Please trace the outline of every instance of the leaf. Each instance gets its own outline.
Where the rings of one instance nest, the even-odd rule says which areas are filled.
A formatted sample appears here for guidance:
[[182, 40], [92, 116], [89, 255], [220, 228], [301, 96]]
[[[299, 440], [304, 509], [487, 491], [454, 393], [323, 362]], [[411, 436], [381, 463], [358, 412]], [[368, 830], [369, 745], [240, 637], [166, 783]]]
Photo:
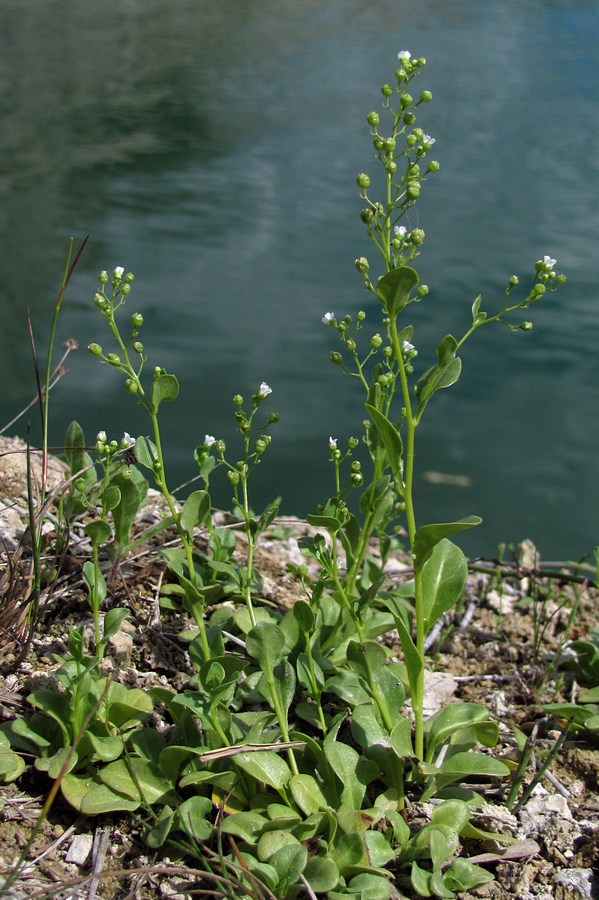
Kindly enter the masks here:
[[436, 349], [437, 363], [426, 371], [419, 379], [415, 387], [415, 392], [419, 401], [419, 405], [414, 419], [418, 422], [428, 402], [437, 391], [453, 385], [458, 379], [461, 373], [462, 364], [460, 358], [454, 355], [458, 345], [453, 335], [449, 334], [442, 339]]
[[234, 813], [225, 817], [220, 825], [220, 829], [223, 833], [235, 835], [250, 844], [255, 844], [264, 827], [269, 821], [266, 817], [255, 811], [243, 811], [238, 813]]
[[333, 859], [316, 856], [312, 856], [307, 862], [303, 873], [305, 878], [313, 892], [318, 893], [325, 893], [332, 890], [337, 886], [339, 879], [339, 871]]
[[164, 401], [171, 401], [177, 398], [179, 391], [179, 384], [176, 376], [172, 374], [163, 373], [156, 376], [153, 381], [151, 393], [152, 403], [155, 413], [160, 405]]
[[422, 660], [406, 624], [402, 617], [396, 616], [395, 620], [404, 656], [410, 689], [412, 696], [417, 695], [418, 689], [418, 681], [423, 665], [423, 660]]
[[431, 762], [436, 747], [447, 742], [453, 733], [459, 730], [488, 722], [489, 714], [488, 709], [473, 703], [462, 702], [451, 704], [443, 708], [428, 719], [425, 726], [427, 731], [426, 740], [427, 751], [426, 756], [427, 761]]
[[212, 836], [213, 826], [206, 818], [211, 811], [212, 803], [209, 798], [200, 796], [193, 796], [181, 804], [178, 809], [178, 815], [182, 828], [193, 841], [206, 841]]
[[134, 811], [140, 806], [139, 802], [114, 793], [109, 787], [98, 782], [95, 778], [87, 777], [79, 777], [69, 773], [63, 777], [60, 785], [61, 791], [67, 802], [77, 810], [87, 815], [97, 815], [108, 812], [119, 811]]
[[300, 844], [294, 844], [290, 843], [281, 847], [268, 857], [268, 863], [274, 867], [277, 873], [279, 882], [278, 887], [279, 895], [283, 896], [287, 894], [290, 887], [296, 883], [300, 878], [306, 864], [308, 853], [306, 848]]
[[247, 651], [253, 658], [257, 659], [264, 671], [273, 671], [275, 666], [279, 663], [283, 655], [285, 641], [283, 633], [277, 626], [268, 622], [261, 622], [250, 630], [246, 636], [245, 642]]
[[288, 782], [292, 773], [284, 759], [273, 751], [259, 751], [250, 753], [238, 753], [233, 757], [234, 763], [258, 781], [263, 782], [278, 790], [282, 789]]
[[123, 548], [129, 543], [131, 527], [140, 508], [143, 504], [147, 496], [148, 482], [136, 468], [131, 468], [130, 475], [120, 473], [114, 476], [107, 490], [114, 486], [120, 491], [120, 498], [118, 504], [111, 508], [115, 531], [115, 539], [119, 547]]
[[122, 608], [114, 608], [107, 611], [104, 617], [103, 626], [103, 637], [105, 640], [118, 632], [123, 622], [129, 615], [129, 610]]
[[348, 885], [348, 889], [353, 896], [357, 895], [363, 900], [388, 900], [392, 896], [393, 890], [391, 882], [386, 877], [372, 873], [361, 873], [352, 878]]
[[493, 874], [461, 857], [454, 860], [449, 868], [444, 874], [444, 883], [450, 889], [456, 891], [468, 891], [473, 888], [493, 881]]
[[462, 594], [467, 579], [468, 571], [466, 560], [462, 550], [444, 537], [435, 545], [422, 568], [422, 580], [424, 600], [423, 611], [425, 632], [429, 630], [445, 613], [456, 606]]
[[328, 804], [319, 784], [313, 776], [301, 773], [291, 777], [288, 783], [292, 796], [295, 802], [305, 815], [309, 816], [327, 808]]
[[479, 525], [483, 519], [477, 516], [470, 516], [450, 523], [439, 523], [422, 526], [416, 530], [413, 549], [414, 563], [416, 571], [421, 571], [436, 544], [448, 536]]
[[395, 482], [402, 486], [403, 462], [403, 444], [401, 436], [392, 423], [387, 419], [385, 415], [373, 406], [366, 402], [365, 407], [372, 420], [383, 443], [387, 457], [387, 461], [391, 468]]
[[156, 446], [151, 439], [140, 435], [136, 440], [135, 447], [135, 452], [138, 463], [148, 469], [153, 470], [155, 462], [157, 461], [158, 457]]
[[305, 520], [311, 525], [317, 528], [321, 528], [334, 534], [342, 527], [342, 523], [336, 518], [332, 516], [308, 514]]
[[151, 849], [158, 849], [163, 846], [171, 830], [175, 815], [174, 811], [167, 805], [161, 811], [157, 819], [154, 823], [153, 827], [147, 829], [144, 834], [144, 841]]
[[349, 868], [360, 864], [363, 860], [365, 856], [365, 849], [362, 838], [358, 833], [342, 833], [335, 847], [329, 852], [339, 870], [342, 875]]
[[412, 268], [408, 266], [402, 266], [388, 272], [377, 280], [376, 293], [383, 304], [385, 310], [390, 317], [395, 317], [410, 301], [410, 292], [419, 282], [418, 273]]
[[378, 767], [372, 761], [360, 756], [353, 748], [346, 744], [335, 741], [325, 743], [324, 750], [327, 761], [343, 785], [341, 796], [341, 803], [357, 810], [361, 808], [367, 785], [378, 776]]
[[97, 580], [97, 602], [101, 605], [107, 594], [107, 587], [105, 579], [101, 571], [96, 569], [92, 561], [88, 560], [83, 564], [82, 570], [83, 578], [90, 594], [93, 595], [96, 590], [96, 578]]
[[128, 760], [118, 760], [111, 763], [99, 770], [99, 777], [103, 784], [107, 785], [110, 789], [130, 799], [150, 805], [163, 799], [173, 787], [172, 783], [163, 776], [158, 766], [145, 760], [132, 758]]
[[180, 516], [180, 523], [191, 539], [193, 534], [195, 527], [205, 523], [209, 520], [211, 512], [211, 498], [207, 491], [203, 490], [198, 490], [193, 492], [188, 496], [183, 505]]
[[65, 456], [72, 476], [83, 469], [86, 469], [79, 477], [83, 479], [86, 490], [95, 484], [96, 480], [96, 471], [91, 457], [85, 448], [86, 444], [84, 434], [82, 429], [78, 422], [72, 421], [68, 426], [65, 437]]
[[111, 535], [111, 529], [109, 524], [104, 520], [98, 519], [88, 523], [84, 528], [85, 533], [88, 535], [92, 543], [96, 547], [98, 547], [109, 539]]

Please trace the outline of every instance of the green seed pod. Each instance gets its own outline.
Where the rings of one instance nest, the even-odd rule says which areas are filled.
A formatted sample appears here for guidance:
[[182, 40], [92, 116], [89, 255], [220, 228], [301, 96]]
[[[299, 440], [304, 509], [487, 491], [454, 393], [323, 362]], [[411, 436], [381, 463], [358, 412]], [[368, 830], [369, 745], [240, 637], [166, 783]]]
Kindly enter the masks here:
[[367, 119], [368, 124], [375, 127], [379, 124], [380, 120], [379, 114], [375, 111], [373, 111], [368, 114]]
[[519, 328], [524, 331], [530, 331], [533, 327], [533, 323], [530, 321], [525, 321], [520, 324]]
[[141, 313], [136, 312], [132, 314], [131, 319], [131, 324], [134, 329], [140, 328], [143, 324], [144, 319]]
[[129, 378], [124, 381], [124, 386], [127, 391], [132, 394], [136, 394], [138, 391], [138, 384], [133, 378]]
[[368, 225], [373, 221], [374, 217], [374, 213], [372, 209], [368, 208], [363, 208], [360, 213], [360, 217], [363, 223]]
[[363, 274], [367, 274], [369, 270], [369, 265], [368, 261], [366, 257], [360, 257], [354, 261], [355, 266], [357, 270]]
[[121, 294], [126, 295], [128, 295], [131, 291], [131, 285], [128, 283], [124, 283], [120, 289]]
[[356, 319], [358, 322], [362, 322], [366, 318], [366, 314], [363, 310], [359, 310], [356, 315]]
[[420, 168], [418, 164], [414, 163], [409, 166], [406, 173], [406, 177], [409, 179], [415, 179], [419, 178], [420, 174]]
[[382, 85], [381, 92], [385, 98], [387, 98], [393, 95], [393, 88], [388, 84]]
[[240, 394], [236, 394], [233, 398], [233, 404], [237, 407], [241, 407], [243, 404], [243, 398]]
[[384, 144], [383, 140], [379, 137], [378, 137], [374, 139], [373, 144], [374, 148], [377, 153], [381, 152], [383, 149]]
[[420, 102], [430, 102], [432, 99], [432, 94], [429, 90], [425, 90], [421, 92], [420, 97]]
[[386, 152], [390, 152], [394, 150], [396, 146], [396, 141], [394, 138], [391, 137], [383, 139], [383, 147]]
[[271, 424], [275, 424], [279, 421], [280, 417], [278, 413], [274, 412], [273, 412], [269, 414], [268, 419], [268, 423]]
[[359, 472], [352, 472], [350, 476], [350, 482], [353, 487], [358, 487], [362, 485], [363, 481], [363, 475]]
[[412, 133], [415, 138], [419, 141], [420, 141], [424, 138], [424, 133], [422, 129], [418, 127], [414, 129]]
[[413, 147], [417, 142], [417, 138], [412, 134], [411, 134], [406, 137], [406, 143], [408, 147]]
[[558, 274], [556, 277], [556, 284], [561, 284], [565, 283], [567, 279], [566, 275], [562, 274]]
[[400, 94], [400, 105], [402, 109], [405, 109], [413, 104], [413, 99], [411, 95], [407, 93]]
[[356, 349], [356, 342], [352, 339], [348, 339], [346, 342], [346, 346], [347, 348], [350, 352], [354, 352]]
[[225, 442], [221, 439], [216, 441], [213, 446], [215, 451], [223, 456], [226, 451], [226, 446]]
[[361, 469], [361, 462], [358, 460], [353, 460], [351, 464], [351, 471], [355, 472], [359, 472]]
[[348, 440], [348, 448], [350, 451], [354, 449], [357, 445], [358, 447], [359, 442], [358, 438], [351, 436]]
[[429, 173], [434, 173], [439, 171], [440, 167], [439, 161], [433, 160], [428, 163], [426, 171], [427, 175]]
[[116, 366], [120, 365], [121, 361], [119, 355], [113, 352], [107, 355], [107, 359], [110, 364]]
[[106, 270], [104, 270], [100, 272], [99, 277], [99, 283], [104, 284], [108, 283], [109, 278], [108, 274]]
[[372, 350], [376, 350], [380, 348], [383, 342], [381, 335], [377, 333], [371, 338], [370, 342], [370, 346]]
[[512, 287], [517, 286], [519, 283], [519, 279], [516, 275], [512, 275], [509, 280], [509, 285]]
[[408, 198], [413, 200], [419, 197], [421, 190], [421, 186], [418, 181], [414, 181], [409, 183], [406, 189], [406, 194]]
[[413, 124], [416, 120], [416, 115], [412, 112], [406, 111], [403, 116], [403, 121], [405, 125], [409, 125]]
[[266, 441], [261, 438], [256, 440], [255, 446], [255, 450], [256, 454], [262, 454], [266, 449], [268, 445]]
[[415, 246], [420, 246], [424, 241], [425, 237], [425, 233], [423, 229], [419, 228], [414, 228], [410, 234], [410, 242]]
[[135, 277], [133, 273], [129, 272], [124, 277], [126, 282], [130, 283], [133, 282]]
[[88, 351], [93, 355], [97, 357], [103, 356], [103, 351], [102, 346], [95, 342], [88, 345]]
[[107, 301], [103, 295], [97, 292], [94, 296], [94, 302], [97, 307], [100, 308], [104, 307]]
[[422, 297], [426, 296], [429, 292], [429, 288], [427, 284], [423, 284], [418, 287], [417, 292], [418, 296]]
[[330, 361], [335, 365], [342, 365], [343, 361], [342, 354], [337, 351], [332, 351], [330, 354]]
[[365, 190], [369, 187], [371, 182], [370, 178], [367, 174], [363, 173], [359, 173], [356, 177], [356, 182], [359, 188]]
[[394, 174], [397, 170], [397, 164], [394, 160], [390, 159], [385, 162], [385, 169], [388, 174]]
[[231, 485], [234, 486], [238, 485], [240, 480], [240, 476], [238, 472], [231, 470], [227, 471], [227, 477]]
[[139, 354], [143, 353], [144, 348], [142, 343], [136, 340], [133, 344], [133, 350]]

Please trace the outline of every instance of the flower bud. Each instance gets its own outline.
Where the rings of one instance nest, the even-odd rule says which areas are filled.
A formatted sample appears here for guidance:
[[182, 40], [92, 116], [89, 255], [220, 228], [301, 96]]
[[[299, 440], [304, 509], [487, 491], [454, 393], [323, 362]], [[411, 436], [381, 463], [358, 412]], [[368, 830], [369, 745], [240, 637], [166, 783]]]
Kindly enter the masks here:
[[348, 450], [352, 451], [359, 443], [359, 442], [358, 438], [351, 436], [348, 440]]
[[241, 407], [243, 404], [243, 398], [240, 394], [236, 394], [233, 398], [233, 404], [237, 407]]
[[429, 288], [427, 284], [423, 284], [418, 287], [417, 292], [418, 296], [422, 297], [426, 296], [429, 292]]
[[258, 438], [255, 443], [255, 451], [258, 455], [263, 453], [267, 449], [268, 443], [262, 438]]
[[362, 485], [363, 481], [363, 475], [359, 472], [352, 472], [350, 475], [350, 484], [354, 487], [358, 487]]
[[432, 94], [429, 90], [425, 90], [421, 92], [420, 98], [420, 102], [430, 102], [432, 99]]
[[363, 257], [359, 257], [359, 258], [355, 260], [355, 266], [358, 271], [363, 274], [367, 274], [369, 270], [369, 264], [367, 258]]
[[413, 99], [411, 95], [407, 93], [402, 93], [400, 96], [400, 105], [403, 110], [413, 104]]
[[227, 477], [229, 481], [232, 486], [236, 486], [240, 481], [240, 477], [239, 473], [233, 470], [229, 470], [227, 473]]
[[409, 125], [413, 124], [416, 120], [416, 115], [410, 111], [406, 111], [403, 115], [403, 121], [405, 125]]
[[393, 88], [388, 84], [382, 85], [381, 92], [385, 98], [387, 98], [393, 95]]
[[528, 331], [532, 330], [534, 324], [530, 321], [525, 321], [520, 324], [519, 328], [524, 331]]
[[131, 285], [128, 283], [124, 283], [120, 288], [120, 292], [124, 295], [128, 295], [131, 291]]
[[409, 180], [416, 179], [420, 176], [420, 166], [415, 163], [409, 166], [406, 172], [406, 176]]
[[225, 442], [221, 439], [216, 441], [213, 446], [214, 446], [215, 451], [222, 455], [226, 452], [226, 446]]
[[363, 310], [359, 310], [356, 315], [356, 319], [358, 322], [362, 322], [366, 318], [366, 314]]
[[519, 284], [519, 280], [518, 276], [514, 275], [512, 275], [509, 279], [509, 284], [511, 287], [515, 287]]
[[332, 351], [330, 354], [330, 360], [333, 364], [338, 365], [342, 365], [343, 360], [341, 352], [336, 351]]
[[356, 177], [356, 182], [359, 188], [365, 190], [370, 186], [371, 181], [369, 176], [365, 173], [359, 173]]
[[435, 160], [431, 160], [427, 165], [426, 174], [431, 173], [435, 173], [439, 171], [440, 167], [439, 162]]
[[556, 277], [556, 284], [561, 284], [565, 283], [567, 279], [565, 274], [558, 274]]
[[351, 464], [351, 471], [355, 472], [359, 472], [361, 469], [361, 464], [359, 460], [353, 460]]
[[107, 355], [107, 359], [110, 364], [116, 366], [120, 365], [121, 364], [121, 360], [118, 354], [112, 352]]
[[268, 419], [268, 423], [271, 424], [275, 424], [279, 422], [280, 417], [278, 413], [274, 412], [273, 412], [269, 414]]
[[131, 324], [134, 329], [140, 328], [143, 324], [144, 319], [142, 314], [137, 312], [132, 314], [131, 319]]
[[415, 246], [420, 246], [424, 241], [425, 237], [425, 233], [423, 229], [419, 228], [414, 228], [410, 234], [410, 242]]
[[124, 383], [124, 387], [129, 393], [134, 394], [138, 392], [138, 385], [135, 380], [131, 378], [127, 378]]
[[368, 114], [367, 119], [368, 124], [375, 127], [379, 124], [380, 120], [379, 114], [375, 111], [373, 111]]
[[126, 282], [130, 283], [133, 282], [135, 277], [133, 273], [129, 272], [124, 277]]
[[346, 345], [347, 349], [351, 352], [354, 352], [356, 349], [356, 342], [352, 339], [347, 339], [346, 341]]
[[93, 342], [88, 345], [88, 351], [93, 355], [97, 357], [103, 356], [103, 351], [102, 346], [97, 343]]
[[406, 137], [406, 142], [407, 146], [411, 148], [412, 147], [417, 143], [417, 138], [413, 135], [415, 134], [411, 134]]
[[99, 275], [99, 283], [104, 284], [108, 283], [109, 278], [108, 274], [106, 270], [102, 270]]
[[106, 300], [104, 296], [100, 293], [96, 293], [94, 296], [94, 301], [95, 305], [99, 308], [101, 308], [106, 304]]
[[417, 181], [413, 181], [408, 184], [406, 191], [406, 195], [408, 199], [413, 200], [417, 199], [419, 197], [421, 190], [421, 184]]
[[370, 342], [370, 346], [372, 350], [376, 350], [380, 348], [383, 342], [381, 335], [377, 333], [371, 338]]
[[546, 289], [545, 285], [541, 284], [536, 284], [533, 289], [533, 294], [534, 294], [538, 297], [542, 296], [546, 291]]
[[133, 350], [139, 354], [143, 353], [143, 351], [144, 347], [142, 343], [136, 340], [133, 344]]

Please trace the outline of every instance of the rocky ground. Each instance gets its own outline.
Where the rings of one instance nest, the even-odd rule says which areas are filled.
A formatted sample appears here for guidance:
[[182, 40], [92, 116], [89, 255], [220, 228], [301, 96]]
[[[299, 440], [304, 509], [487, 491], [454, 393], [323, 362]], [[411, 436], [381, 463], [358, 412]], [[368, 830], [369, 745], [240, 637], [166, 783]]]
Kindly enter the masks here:
[[[530, 737], [533, 751], [525, 782], [533, 780], [543, 757], [559, 737], [558, 725], [543, 711], [543, 704], [570, 697], [577, 687], [553, 666], [556, 654], [568, 639], [588, 637], [597, 624], [598, 596], [595, 588], [575, 580], [569, 570], [548, 581], [532, 546], [521, 548], [519, 566], [480, 561], [472, 566], [463, 607], [431, 641], [428, 692], [432, 709], [455, 697], [485, 704], [501, 725], [499, 755], [515, 758], [515, 729]], [[519, 843], [503, 857], [489, 848], [478, 848], [496, 880], [465, 897], [534, 900], [599, 897], [599, 747], [582, 734], [572, 734], [535, 788], [530, 800], [512, 813], [495, 804], [482, 811], [481, 827], [492, 828], [498, 815]], [[213, 896], [185, 865], [150, 854], [140, 840], [135, 820], [115, 814], [94, 819], [78, 816], [59, 798], [36, 838], [9, 897], [106, 899]], [[22, 444], [0, 443], [0, 587], [0, 716], [6, 720], [27, 709], [25, 696], [56, 664], [53, 654], [64, 653], [68, 628], [91, 620], [80, 576], [85, 547], [76, 532], [60, 576], [42, 600], [38, 625], [29, 644], [25, 644], [27, 629], [17, 597], [26, 593], [26, 583], [19, 580], [19, 541], [25, 522], [24, 476]], [[121, 566], [111, 583], [110, 604], [129, 608], [130, 616], [112, 647], [116, 676], [128, 685], [146, 688], [156, 684], [183, 685], [190, 669], [185, 649], [177, 637], [184, 624], [173, 615], [159, 614], [159, 595], [165, 569], [154, 544], [141, 545]], [[0, 789], [0, 873], [13, 866], [38, 817], [50, 784], [30, 767], [17, 782]], [[286, 564], [301, 562], [296, 537], [308, 528], [297, 520], [278, 520], [268, 538], [262, 542], [256, 564], [264, 579], [263, 596], [280, 606], [289, 606], [299, 595], [299, 588]], [[153, 497], [136, 524], [140, 534], [162, 514], [160, 501]], [[400, 578], [407, 563], [398, 556], [389, 574]], [[64, 473], [56, 463], [53, 483], [59, 483]]]

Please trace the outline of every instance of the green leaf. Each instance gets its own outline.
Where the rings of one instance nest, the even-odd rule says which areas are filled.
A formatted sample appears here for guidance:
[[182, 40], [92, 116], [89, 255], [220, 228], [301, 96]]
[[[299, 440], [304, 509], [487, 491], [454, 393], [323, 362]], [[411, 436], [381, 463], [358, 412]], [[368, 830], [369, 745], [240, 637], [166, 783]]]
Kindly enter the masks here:
[[190, 537], [192, 538], [195, 527], [205, 523], [209, 520], [211, 512], [211, 498], [207, 491], [203, 490], [198, 490], [193, 492], [188, 496], [183, 505], [180, 516], [180, 524]]
[[389, 316], [394, 318], [410, 301], [410, 292], [419, 282], [418, 273], [412, 268], [408, 266], [402, 266], [388, 272], [377, 280], [376, 292]]
[[163, 846], [171, 830], [175, 815], [174, 811], [167, 805], [161, 810], [157, 820], [154, 822], [153, 826], [148, 828], [144, 833], [144, 841], [151, 849], [158, 849]]
[[410, 632], [403, 618], [398, 615], [395, 619], [396, 627], [398, 631], [406, 665], [407, 672], [411, 695], [413, 696], [417, 695], [418, 689], [418, 681], [420, 673], [423, 667], [423, 662], [413, 640]]
[[343, 526], [340, 520], [332, 516], [308, 514], [306, 518], [307, 522], [314, 527], [321, 528], [334, 534]]
[[96, 590], [96, 578], [97, 580], [97, 593], [98, 603], [101, 604], [107, 595], [107, 587], [105, 579], [101, 571], [96, 569], [92, 561], [88, 560], [83, 564], [82, 571], [83, 577], [90, 595]]
[[98, 547], [109, 539], [111, 535], [111, 529], [109, 524], [104, 520], [98, 519], [88, 523], [84, 528], [85, 533], [88, 535], [92, 543], [96, 547]]
[[423, 611], [425, 632], [429, 630], [444, 614], [455, 607], [461, 597], [467, 579], [468, 571], [466, 559], [461, 549], [444, 537], [435, 545], [422, 568], [422, 580], [424, 600]]
[[387, 878], [381, 875], [366, 873], [361, 873], [352, 878], [348, 885], [348, 889], [353, 895], [357, 895], [363, 900], [388, 900], [392, 895], [392, 884]]
[[60, 785], [62, 794], [70, 805], [86, 815], [99, 815], [107, 812], [126, 811], [134, 811], [140, 806], [139, 801], [132, 800], [114, 792], [107, 786], [98, 782], [94, 777], [79, 777], [69, 773], [63, 777]]
[[104, 617], [103, 626], [103, 638], [106, 639], [118, 633], [124, 620], [129, 616], [129, 610], [122, 608], [114, 608], [107, 611]]
[[416, 531], [413, 549], [414, 563], [416, 571], [420, 571], [429, 557], [434, 547], [443, 539], [451, 535], [479, 525], [483, 519], [477, 516], [470, 516], [450, 523], [439, 523], [422, 526]]
[[213, 826], [206, 818], [211, 813], [212, 803], [210, 799], [202, 796], [193, 796], [181, 804], [178, 809], [178, 815], [182, 828], [191, 839], [195, 841], [206, 841], [212, 836]]
[[99, 774], [99, 779], [113, 791], [130, 799], [150, 805], [163, 799], [173, 787], [170, 781], [163, 776], [158, 766], [141, 759], [118, 760], [100, 769]]
[[419, 401], [419, 405], [414, 419], [418, 422], [428, 402], [437, 391], [453, 385], [458, 379], [461, 373], [462, 364], [460, 358], [455, 356], [458, 345], [453, 335], [449, 334], [442, 339], [436, 349], [437, 363], [422, 375], [415, 386], [415, 392]]
[[120, 493], [120, 500], [112, 509], [112, 515], [115, 531], [115, 539], [119, 547], [124, 548], [130, 541], [130, 531], [138, 511], [146, 499], [148, 487], [148, 482], [138, 470], [132, 466], [129, 476], [122, 472], [114, 476], [107, 490], [113, 487], [117, 487]]
[[314, 777], [308, 774], [301, 773], [291, 777], [288, 783], [292, 796], [295, 802], [305, 815], [309, 816], [327, 808], [328, 804], [319, 784]]
[[231, 834], [240, 838], [250, 844], [255, 844], [264, 827], [269, 821], [266, 817], [255, 811], [244, 811], [232, 814], [225, 817], [220, 826], [220, 830], [224, 833]]
[[339, 871], [335, 863], [332, 859], [318, 856], [313, 856], [307, 862], [303, 873], [306, 880], [314, 893], [325, 893], [332, 890], [337, 886], [339, 879]]
[[236, 765], [258, 781], [263, 782], [278, 790], [282, 789], [288, 782], [292, 773], [284, 759], [274, 751], [257, 751], [236, 754], [233, 758]]
[[250, 630], [246, 636], [246, 649], [250, 656], [257, 659], [264, 671], [273, 671], [275, 667], [282, 659], [285, 642], [283, 632], [275, 625], [268, 622], [261, 622]]
[[179, 391], [179, 384], [175, 375], [171, 374], [163, 373], [154, 378], [151, 392], [152, 404], [155, 412], [157, 412], [158, 408], [163, 401], [171, 401], [177, 398]]
[[357, 810], [361, 808], [367, 785], [378, 776], [378, 766], [370, 760], [360, 756], [353, 748], [346, 744], [335, 741], [325, 743], [324, 750], [327, 761], [343, 785], [341, 796], [341, 803]]
[[436, 747], [447, 742], [454, 732], [488, 722], [489, 714], [488, 709], [473, 703], [462, 702], [451, 704], [441, 709], [428, 719], [425, 726], [426, 732], [427, 761], [431, 762]]
[[22, 757], [10, 749], [2, 749], [0, 752], [0, 783], [7, 784], [18, 779], [26, 768], [26, 764]]
[[493, 874], [461, 857], [454, 860], [449, 868], [444, 874], [444, 883], [450, 889], [456, 891], [468, 891], [473, 888], [493, 881]]
[[263, 832], [258, 841], [257, 850], [258, 859], [262, 862], [270, 861], [273, 855], [282, 848], [290, 845], [294, 847], [301, 846], [298, 840], [288, 831], [282, 829], [277, 831], [271, 831]]
[[373, 422], [381, 439], [386, 452], [387, 461], [391, 468], [395, 480], [399, 487], [403, 487], [403, 444], [401, 436], [392, 423], [387, 419], [385, 415], [373, 406], [367, 403], [365, 407]]
[[65, 456], [72, 476], [83, 469], [87, 470], [78, 477], [83, 479], [85, 485], [85, 489], [90, 489], [97, 481], [96, 471], [91, 457], [87, 452], [85, 448], [86, 444], [84, 434], [82, 429], [78, 422], [72, 421], [67, 429], [65, 439]]
[[135, 447], [135, 452], [138, 463], [153, 471], [154, 465], [158, 458], [158, 455], [156, 446], [151, 439], [140, 435], [136, 440]]
[[417, 862], [413, 861], [412, 863], [411, 876], [411, 882], [414, 889], [419, 896], [427, 897], [431, 897], [430, 886], [430, 873], [420, 867]]
[[339, 871], [343, 875], [348, 868], [361, 864], [365, 857], [365, 849], [362, 838], [358, 833], [342, 833], [335, 847], [329, 851]]
[[289, 888], [299, 880], [307, 861], [308, 852], [306, 848], [300, 844], [293, 844], [289, 843], [276, 851], [268, 857], [268, 863], [274, 867], [277, 873], [279, 882], [278, 888], [281, 897], [288, 893]]

